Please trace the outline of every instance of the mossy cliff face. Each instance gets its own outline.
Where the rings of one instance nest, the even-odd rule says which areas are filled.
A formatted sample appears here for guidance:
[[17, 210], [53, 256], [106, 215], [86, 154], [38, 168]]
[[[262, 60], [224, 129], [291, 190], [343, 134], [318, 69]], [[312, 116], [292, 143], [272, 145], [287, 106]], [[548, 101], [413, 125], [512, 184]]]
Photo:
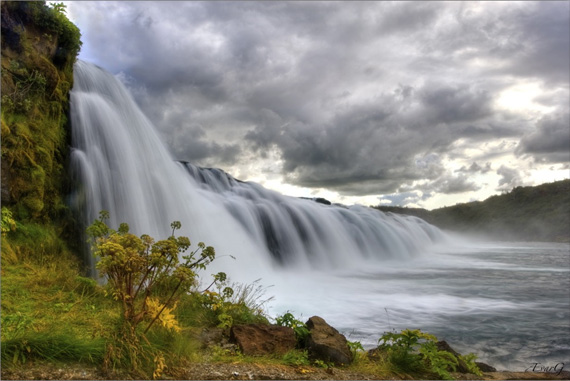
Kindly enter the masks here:
[[69, 131], [67, 114], [69, 106], [69, 92], [72, 87], [73, 66], [81, 45], [79, 29], [66, 18], [63, 5], [48, 6], [43, 2], [1, 2], [2, 32], [1, 63], [2, 69], [1, 82], [1, 121], [2, 205], [10, 208], [18, 220], [45, 223], [61, 218], [68, 213], [63, 200], [66, 189], [66, 162], [68, 154]]

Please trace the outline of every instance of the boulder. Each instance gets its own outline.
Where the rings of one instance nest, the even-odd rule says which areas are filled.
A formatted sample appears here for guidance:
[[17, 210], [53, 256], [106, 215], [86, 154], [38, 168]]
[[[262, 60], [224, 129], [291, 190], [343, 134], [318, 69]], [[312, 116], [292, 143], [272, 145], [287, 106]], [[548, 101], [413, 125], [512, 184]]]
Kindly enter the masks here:
[[251, 355], [284, 354], [291, 350], [295, 349], [296, 341], [295, 333], [292, 328], [273, 325], [253, 324], [246, 324], [242, 325], [236, 325], [231, 328], [230, 333], [230, 341], [236, 343], [244, 355]]
[[337, 365], [348, 364], [352, 362], [353, 358], [353, 354], [344, 335], [340, 334], [337, 330], [328, 324], [321, 317], [313, 316], [307, 321], [306, 325], [310, 332], [306, 341], [306, 345], [309, 355], [309, 357], [327, 362], [331, 362]]
[[498, 371], [493, 367], [485, 363], [479, 362], [475, 362], [475, 363], [479, 368], [481, 371], [482, 372], [494, 372]]
[[458, 360], [458, 364], [456, 370], [457, 372], [462, 373], [469, 373], [468, 367], [467, 366], [465, 362], [459, 358], [460, 354], [451, 347], [447, 342], [442, 340], [443, 341], [438, 341], [436, 344], [437, 348], [439, 351], [443, 351], [451, 353], [455, 356], [456, 356]]
[[199, 338], [203, 348], [204, 348], [216, 345], [223, 346], [221, 345], [227, 344], [227, 338], [224, 337], [223, 329], [219, 328], [205, 328], [199, 333]]

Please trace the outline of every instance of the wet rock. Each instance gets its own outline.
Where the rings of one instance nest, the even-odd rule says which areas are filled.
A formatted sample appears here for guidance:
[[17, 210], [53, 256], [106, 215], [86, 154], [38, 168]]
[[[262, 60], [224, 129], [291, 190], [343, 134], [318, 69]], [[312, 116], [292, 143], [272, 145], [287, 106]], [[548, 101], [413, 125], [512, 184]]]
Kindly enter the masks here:
[[439, 351], [443, 351], [451, 353], [455, 356], [456, 356], [458, 360], [458, 364], [456, 370], [456, 372], [463, 373], [470, 373], [470, 372], [465, 362], [459, 358], [460, 354], [456, 351], [445, 341], [437, 341], [436, 345]]
[[249, 355], [284, 354], [295, 348], [296, 340], [294, 332], [292, 328], [273, 325], [251, 324], [236, 325], [231, 328], [230, 335], [230, 341], [237, 344], [244, 355]]
[[480, 362], [475, 362], [475, 363], [479, 368], [482, 372], [494, 372], [498, 371], [493, 367], [487, 364]]
[[[456, 356], [458, 360], [458, 365], [456, 371], [460, 373], [470, 373], [466, 363], [460, 359], [461, 354], [456, 351], [445, 341], [440, 341], [436, 343], [438, 350], [443, 351], [449, 352]], [[474, 362], [479, 368], [482, 372], [496, 372], [495, 368], [491, 366], [481, 362]]]
[[337, 365], [352, 363], [353, 355], [349, 347], [345, 336], [339, 333], [336, 329], [331, 326], [323, 319], [317, 316], [313, 316], [307, 321], [306, 325], [310, 332], [306, 344], [310, 357], [327, 362], [331, 362]]

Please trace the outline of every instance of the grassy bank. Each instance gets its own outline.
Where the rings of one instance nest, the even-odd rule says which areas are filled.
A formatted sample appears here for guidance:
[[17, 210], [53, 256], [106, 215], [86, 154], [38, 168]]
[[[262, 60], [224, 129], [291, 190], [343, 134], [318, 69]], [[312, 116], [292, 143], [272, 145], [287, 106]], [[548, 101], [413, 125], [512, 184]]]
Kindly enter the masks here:
[[[1, 339], [2, 378], [7, 379], [21, 373], [23, 369], [38, 367], [45, 369], [56, 367], [88, 369], [99, 378], [115, 379], [194, 378], [196, 373], [187, 373], [199, 364], [202, 370], [211, 369], [209, 374], [200, 373], [200, 378], [225, 379], [229, 373], [220, 373], [219, 369], [249, 369], [243, 377], [255, 370], [275, 374], [275, 378], [295, 378], [316, 379], [342, 377], [348, 379], [431, 378], [452, 379], [459, 358], [435, 348], [435, 338], [416, 330], [385, 334], [381, 344], [372, 355], [364, 351], [358, 343], [350, 343], [355, 359], [350, 365], [340, 366], [311, 357], [303, 345], [305, 338], [298, 336], [300, 347], [285, 354], [270, 354], [263, 356], [247, 356], [242, 354], [237, 346], [227, 341], [232, 325], [249, 323], [268, 324], [273, 320], [264, 313], [264, 305], [270, 298], [265, 295], [265, 289], [256, 284], [236, 284], [218, 274], [207, 289], [192, 281], [187, 291], [180, 294], [176, 303], [164, 303], [165, 310], [158, 313], [160, 324], [153, 325], [155, 313], [147, 302], [145, 294], [164, 300], [176, 286], [177, 269], [167, 257], [161, 260], [168, 272], [156, 275], [163, 282], [145, 283], [150, 273], [145, 270], [158, 266], [154, 259], [163, 257], [158, 251], [175, 243], [186, 245], [185, 237], [173, 237], [159, 241], [143, 238], [154, 245], [148, 249], [138, 246], [138, 239], [130, 235], [124, 224], [118, 231], [102, 229], [107, 225], [94, 225], [103, 236], [94, 245], [102, 264], [109, 263], [115, 273], [106, 272], [112, 278], [117, 271], [126, 280], [138, 271], [139, 276], [134, 284], [156, 285], [126, 299], [146, 311], [139, 325], [124, 326], [134, 316], [129, 314], [119, 290], [124, 284], [111, 281], [104, 284], [83, 276], [77, 257], [50, 227], [33, 223], [23, 223], [4, 214], [2, 240]], [[301, 335], [308, 335], [305, 324], [291, 317], [274, 320], [293, 329]], [[216, 332], [217, 337], [212, 340], [204, 338], [205, 330]], [[144, 265], [134, 272], [133, 264], [138, 261]], [[127, 259], [118, 264], [117, 253]], [[139, 251], [120, 254], [137, 246]], [[177, 254], [180, 247], [174, 244], [172, 253]], [[207, 258], [200, 251], [196, 249], [199, 258]], [[124, 328], [132, 327], [132, 335]], [[460, 360], [472, 363], [470, 358]], [[106, 255], [111, 255], [112, 263]]]

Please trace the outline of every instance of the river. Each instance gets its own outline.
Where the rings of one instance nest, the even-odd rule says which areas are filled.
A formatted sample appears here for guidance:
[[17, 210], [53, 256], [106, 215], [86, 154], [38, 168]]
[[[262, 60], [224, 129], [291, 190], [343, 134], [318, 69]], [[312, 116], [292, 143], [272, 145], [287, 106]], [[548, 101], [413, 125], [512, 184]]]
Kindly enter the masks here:
[[436, 335], [438, 339], [445, 340], [460, 353], [475, 353], [479, 360], [502, 370], [523, 371], [535, 363], [553, 366], [561, 362], [568, 364], [570, 360], [570, 245], [555, 243], [469, 243], [464, 239], [455, 244], [441, 245], [432, 251], [406, 261], [385, 261], [381, 263], [371, 263], [358, 269], [330, 271], [325, 272], [296, 270], [272, 275], [275, 286], [266, 290], [276, 297], [269, 309], [273, 316], [289, 311], [304, 318], [319, 314], [353, 341], [359, 341], [367, 348], [374, 347], [383, 332], [408, 328], [421, 330]]

